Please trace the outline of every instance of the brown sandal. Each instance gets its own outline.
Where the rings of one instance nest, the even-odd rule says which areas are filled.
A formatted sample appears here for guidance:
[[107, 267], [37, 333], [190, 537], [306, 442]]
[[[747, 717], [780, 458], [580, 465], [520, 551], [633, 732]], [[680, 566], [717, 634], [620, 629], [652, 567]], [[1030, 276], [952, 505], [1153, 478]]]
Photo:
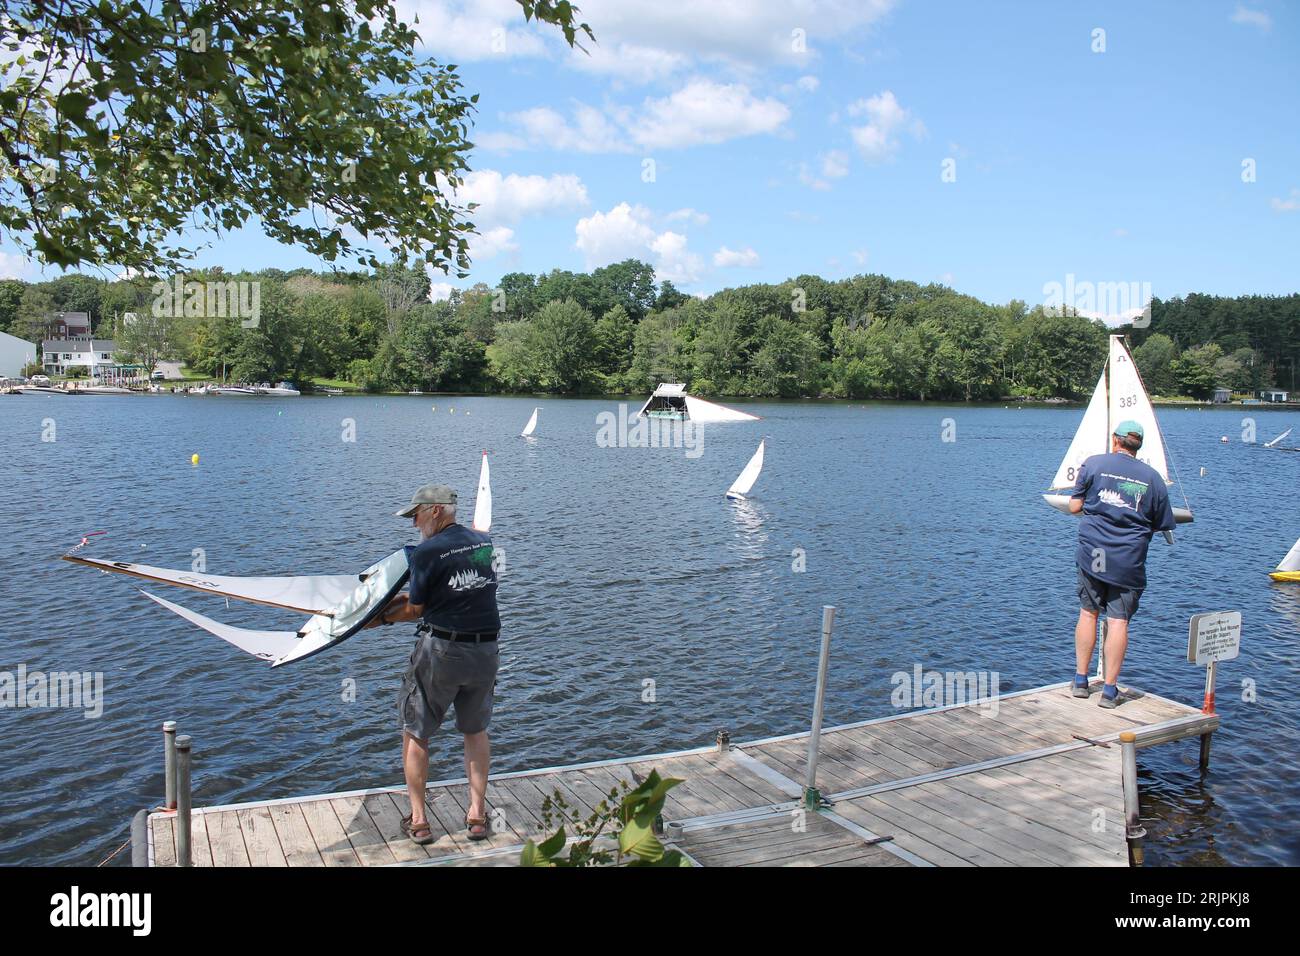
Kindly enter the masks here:
[[479, 819], [472, 819], [467, 815], [465, 819], [468, 839], [476, 842], [486, 840], [489, 834], [488, 820], [486, 817]]
[[401, 822], [401, 828], [411, 841], [419, 845], [426, 845], [433, 842], [431, 827], [427, 822], [412, 826], [412, 815], [406, 815]]

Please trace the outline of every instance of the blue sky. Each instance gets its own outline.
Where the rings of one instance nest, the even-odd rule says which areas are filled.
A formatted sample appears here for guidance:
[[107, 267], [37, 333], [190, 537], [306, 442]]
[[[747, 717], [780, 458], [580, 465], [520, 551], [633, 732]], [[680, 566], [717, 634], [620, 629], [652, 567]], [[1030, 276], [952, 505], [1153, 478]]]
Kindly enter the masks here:
[[[583, 270], [633, 256], [653, 262], [659, 275], [696, 294], [811, 272], [833, 279], [864, 272], [946, 283], [988, 301], [1043, 301], [1046, 283], [1076, 281], [1149, 283], [1156, 296], [1296, 292], [1300, 229], [1300, 137], [1295, 126], [1300, 87], [1300, 10], [1279, 0], [1084, 4], [881, 0], [715, 2], [592, 0], [580, 5], [599, 42], [591, 57], [567, 51], [551, 33], [524, 25], [513, 0], [413, 2], [398, 5], [418, 15], [428, 54], [460, 64], [467, 89], [481, 94], [466, 198], [481, 202], [471, 277], [435, 280], [462, 287], [513, 271]], [[322, 268], [322, 262], [248, 228], [200, 255], [200, 264]], [[0, 269], [27, 278], [39, 278], [8, 242], [0, 247]], [[1253, 160], [1255, 182], [1242, 181], [1246, 160]]]

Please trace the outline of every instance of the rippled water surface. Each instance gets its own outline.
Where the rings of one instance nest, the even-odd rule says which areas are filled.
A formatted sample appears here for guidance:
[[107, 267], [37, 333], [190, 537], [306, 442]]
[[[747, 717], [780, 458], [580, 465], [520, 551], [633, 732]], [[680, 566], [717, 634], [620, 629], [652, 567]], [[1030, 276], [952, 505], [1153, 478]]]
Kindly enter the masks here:
[[[196, 805], [395, 784], [401, 781], [394, 696], [413, 640], [408, 629], [375, 629], [321, 656], [276, 671], [148, 603], [127, 578], [100, 574], [56, 560], [87, 531], [107, 531], [87, 549], [91, 555], [187, 569], [201, 547], [211, 574], [353, 573], [413, 538], [409, 524], [391, 515], [421, 482], [448, 481], [472, 501], [480, 448], [492, 456], [495, 541], [507, 561], [499, 595], [505, 627], [494, 734], [494, 769], [509, 770], [700, 746], [725, 726], [736, 740], [806, 729], [810, 714], [822, 604], [838, 605], [827, 707], [828, 724], [890, 714], [891, 674], [902, 669], [997, 670], [1006, 691], [1067, 679], [1072, 668], [1074, 524], [1038, 498], [1077, 426], [1081, 410], [928, 405], [748, 404], [763, 422], [709, 428], [699, 458], [677, 449], [598, 448], [596, 416], [616, 401], [433, 397], [256, 399], [147, 396], [0, 397], [0, 669], [103, 671], [106, 703], [98, 720], [70, 710], [0, 710], [0, 863], [96, 863], [128, 838], [130, 815], [162, 798], [160, 721], [175, 718], [194, 739]], [[1142, 752], [1140, 759], [1151, 863], [1300, 863], [1296, 645], [1300, 640], [1300, 586], [1273, 585], [1265, 575], [1300, 533], [1300, 456], [1241, 444], [1242, 410], [1168, 410], [1160, 418], [1197, 519], [1170, 548], [1157, 539], [1123, 681], [1187, 702], [1200, 702], [1204, 672], [1185, 661], [1188, 616], [1201, 610], [1240, 609], [1245, 619], [1242, 656], [1221, 667], [1219, 731], [1209, 775], [1199, 775], [1193, 740]], [[302, 616], [164, 588], [163, 595], [235, 625], [292, 629]], [[747, 506], [727, 504], [721, 494], [766, 434], [767, 464]], [[435, 740], [433, 777], [459, 774], [459, 740], [447, 734]], [[1279, 432], [1300, 415], [1257, 411], [1261, 437]], [[535, 441], [516, 437], [536, 404], [543, 407]], [[941, 442], [942, 419], [952, 417], [957, 441]], [[806, 551], [806, 572], [792, 571], [794, 549]]]

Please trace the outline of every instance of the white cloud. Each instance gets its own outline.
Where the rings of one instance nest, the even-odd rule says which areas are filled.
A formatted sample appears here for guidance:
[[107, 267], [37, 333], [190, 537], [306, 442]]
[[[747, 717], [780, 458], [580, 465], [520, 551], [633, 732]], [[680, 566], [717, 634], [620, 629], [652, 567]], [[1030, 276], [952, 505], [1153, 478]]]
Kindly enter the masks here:
[[789, 118], [790, 110], [777, 99], [756, 99], [745, 85], [737, 84], [721, 84], [698, 77], [667, 98], [647, 99], [630, 131], [637, 142], [646, 148], [669, 147], [680, 148], [704, 143], [715, 144], [750, 135], [773, 132]]
[[430, 293], [430, 301], [434, 302], [445, 301], [449, 300], [455, 288], [451, 283], [441, 282], [431, 282]]
[[720, 268], [743, 267], [756, 267], [759, 263], [759, 256], [751, 246], [739, 251], [732, 250], [724, 245], [713, 254], [713, 264]]
[[547, 177], [536, 175], [503, 174], [496, 170], [486, 169], [470, 172], [456, 191], [455, 198], [460, 204], [479, 203], [471, 218], [480, 227], [515, 223], [528, 216], [586, 208], [590, 203], [585, 186], [578, 176], [570, 174], [558, 174]]
[[1230, 20], [1235, 23], [1257, 27], [1262, 32], [1268, 32], [1272, 26], [1272, 17], [1265, 11], [1252, 9], [1238, 3]]
[[26, 256], [0, 251], [0, 279], [27, 279], [32, 273], [32, 262]]
[[852, 250], [851, 255], [858, 265], [864, 265], [867, 263], [869, 256], [868, 250], [862, 249]]
[[1274, 197], [1270, 200], [1270, 204], [1274, 211], [1281, 212], [1293, 212], [1300, 211], [1300, 189], [1293, 188], [1290, 192], [1289, 198], [1285, 199]]
[[[657, 62], [659, 79], [669, 73], [705, 63], [721, 64], [739, 72], [776, 64], [799, 65], [816, 57], [818, 44], [840, 41], [876, 23], [895, 6], [896, 0], [801, 0], [797, 4], [725, 2], [702, 8], [696, 0], [582, 0], [581, 18], [592, 24], [600, 48], [609, 49], [610, 55], [597, 54], [591, 44], [585, 44], [594, 56], [574, 53], [570, 61], [579, 68], [613, 74], [635, 81], [656, 77], [647, 67]], [[796, 28], [805, 31], [805, 49], [802, 53], [793, 41]]]
[[653, 215], [646, 207], [622, 202], [606, 212], [597, 211], [590, 216], [581, 218], [576, 225], [576, 248], [583, 253], [588, 270], [630, 258], [637, 258], [651, 262], [660, 280], [666, 279], [678, 283], [690, 283], [697, 280], [702, 269], [702, 259], [687, 249], [687, 236], [670, 230], [659, 232], [653, 227]]
[[496, 58], [530, 57], [542, 55], [547, 51], [542, 30], [524, 20], [520, 6], [513, 0], [473, 0], [469, 2], [447, 2], [443, 0], [396, 0], [397, 14], [418, 32], [424, 49], [456, 63]]
[[814, 92], [818, 89], [820, 82], [817, 76], [813, 75], [804, 75], [797, 80], [796, 85], [802, 92]]
[[665, 216], [664, 220], [668, 222], [683, 221], [698, 225], [706, 225], [709, 221], [710, 217], [706, 214], [698, 211], [692, 208], [687, 207], [673, 211]]
[[468, 254], [471, 260], [476, 263], [488, 260], [500, 254], [517, 251], [519, 245], [513, 241], [514, 230], [503, 225], [484, 230], [468, 238]]
[[901, 136], [905, 131], [918, 138], [926, 134], [924, 125], [901, 106], [892, 91], [886, 90], [866, 99], [859, 99], [847, 107], [849, 115], [854, 117], [865, 116], [867, 120], [866, 125], [851, 128], [852, 137], [861, 154], [870, 162], [880, 162], [891, 158], [901, 146]]
[[790, 109], [774, 98], [756, 98], [744, 84], [723, 84], [697, 77], [667, 97], [647, 97], [639, 107], [612, 107], [607, 112], [576, 101], [570, 118], [547, 106], [505, 115], [506, 122], [515, 128], [513, 132], [497, 132], [477, 137], [480, 144], [502, 149], [543, 148], [591, 153], [628, 152], [634, 149], [683, 148], [701, 144], [717, 144], [736, 138], [777, 131], [790, 117]]
[[814, 174], [806, 163], [800, 163], [799, 177], [800, 181], [811, 188], [819, 190], [829, 190], [831, 186], [831, 180], [847, 176], [849, 169], [849, 156], [847, 152], [840, 150], [832, 150], [820, 157], [820, 174]]

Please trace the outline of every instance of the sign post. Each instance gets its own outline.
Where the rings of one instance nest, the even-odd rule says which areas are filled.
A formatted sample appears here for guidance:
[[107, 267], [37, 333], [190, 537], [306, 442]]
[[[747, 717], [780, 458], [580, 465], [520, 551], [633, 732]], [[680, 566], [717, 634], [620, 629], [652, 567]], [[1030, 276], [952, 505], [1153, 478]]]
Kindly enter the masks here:
[[[1188, 661], [1207, 668], [1204, 700], [1202, 712], [1208, 715], [1215, 714], [1215, 688], [1218, 662], [1238, 658], [1240, 646], [1242, 617], [1240, 611], [1199, 613], [1191, 618], [1189, 626]], [[1201, 736], [1200, 768], [1204, 770], [1208, 767], [1211, 735], [1207, 733]]]

